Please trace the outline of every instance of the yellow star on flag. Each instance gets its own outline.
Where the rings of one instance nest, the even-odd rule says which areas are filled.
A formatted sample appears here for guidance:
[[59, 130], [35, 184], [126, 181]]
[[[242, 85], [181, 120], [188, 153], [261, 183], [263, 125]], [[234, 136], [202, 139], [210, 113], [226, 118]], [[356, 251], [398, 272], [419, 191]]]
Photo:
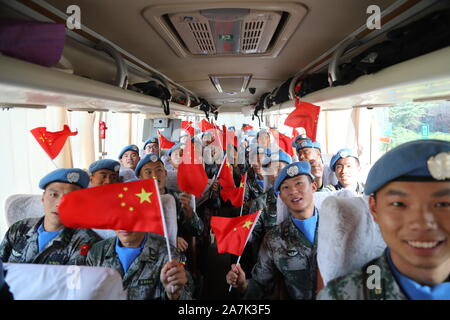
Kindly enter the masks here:
[[250, 220], [247, 220], [242, 227], [243, 228], [251, 229], [250, 228], [250, 226], [254, 223]]
[[141, 188], [141, 193], [136, 194], [136, 196], [140, 198], [140, 204], [141, 204], [146, 201], [150, 203], [151, 203], [150, 197], [152, 194], [152, 192], [149, 192], [147, 193], [144, 188]]
[[244, 187], [244, 182], [241, 182], [239, 187], [242, 188]]

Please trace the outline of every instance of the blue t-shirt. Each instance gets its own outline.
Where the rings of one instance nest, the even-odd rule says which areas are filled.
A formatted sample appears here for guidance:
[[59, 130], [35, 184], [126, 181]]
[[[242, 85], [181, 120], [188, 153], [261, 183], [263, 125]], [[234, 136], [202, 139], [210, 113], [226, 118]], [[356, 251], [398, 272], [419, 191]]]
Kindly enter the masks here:
[[316, 208], [314, 210], [314, 214], [313, 216], [306, 219], [301, 220], [294, 218], [291, 214], [291, 219], [298, 230], [304, 234], [306, 238], [310, 241], [311, 244], [314, 244], [315, 238], [315, 233], [317, 225], [318, 219], [318, 212]]
[[260, 189], [264, 189], [264, 180], [260, 179], [256, 179], [257, 184], [262, 188]]
[[52, 240], [64, 230], [62, 229], [59, 231], [53, 232], [49, 232], [45, 231], [43, 224], [43, 222], [38, 228], [38, 246], [39, 252], [41, 252], [51, 240]]
[[434, 286], [430, 286], [422, 285], [409, 278], [402, 274], [400, 272], [397, 268], [392, 261], [389, 249], [387, 252], [387, 258], [389, 266], [394, 275], [397, 281], [408, 297], [413, 300], [450, 300], [450, 282], [444, 282], [440, 284]]
[[4, 273], [2, 261], [0, 259], [0, 289], [2, 288], [5, 282], [4, 279]]
[[141, 247], [135, 248], [127, 248], [120, 245], [119, 244], [119, 239], [120, 238], [116, 237], [116, 242], [115, 249], [120, 261], [124, 271], [126, 273], [128, 269], [135, 259], [139, 256], [143, 249], [146, 241], [147, 239], [147, 235], [145, 235], [145, 237], [140, 246]]

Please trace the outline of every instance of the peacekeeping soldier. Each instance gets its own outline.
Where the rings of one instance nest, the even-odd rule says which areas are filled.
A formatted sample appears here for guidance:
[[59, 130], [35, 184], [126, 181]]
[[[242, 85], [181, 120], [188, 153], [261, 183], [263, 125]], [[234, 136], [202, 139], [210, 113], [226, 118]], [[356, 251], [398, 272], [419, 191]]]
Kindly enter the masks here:
[[155, 137], [147, 139], [144, 143], [143, 150], [144, 155], [145, 154], [153, 153], [157, 154], [160, 154], [159, 143], [158, 138], [156, 137]]
[[102, 159], [94, 162], [90, 165], [88, 169], [90, 177], [90, 187], [92, 187], [109, 184], [115, 183], [119, 182], [119, 178], [120, 162], [110, 159]]
[[316, 181], [319, 191], [325, 186], [332, 184], [337, 184], [336, 178], [329, 166], [324, 164], [321, 154], [321, 146], [319, 142], [312, 142], [312, 140], [305, 135], [301, 135], [296, 137], [293, 141], [298, 143], [295, 145], [297, 153], [298, 161], [309, 161], [311, 165], [312, 169], [312, 174], [316, 177], [315, 181]]
[[347, 189], [355, 192], [357, 196], [362, 196], [364, 191], [364, 185], [358, 181], [360, 170], [360, 164], [359, 160], [357, 156], [351, 149], [346, 148], [338, 151], [332, 158], [330, 162], [330, 166], [331, 170], [335, 172], [338, 182], [335, 186], [331, 184], [324, 187], [323, 191], [337, 191], [343, 189]]
[[140, 159], [139, 153], [139, 149], [136, 145], [132, 144], [124, 147], [119, 154], [118, 158], [121, 164], [120, 170], [119, 174], [122, 182], [132, 181], [137, 179], [134, 172], [136, 166]]
[[139, 161], [135, 172], [139, 179], [149, 179], [155, 177], [157, 178], [160, 194], [171, 194], [175, 199], [177, 210], [178, 237], [177, 238], [177, 248], [181, 251], [185, 251], [187, 248], [187, 244], [186, 240], [193, 236], [200, 236], [203, 229], [203, 224], [191, 204], [192, 195], [184, 192], [179, 194], [167, 188], [166, 187], [166, 182], [167, 172], [162, 161], [157, 154], [147, 154]]
[[140, 158], [139, 153], [139, 149], [136, 145], [132, 144], [131, 144], [124, 147], [119, 154], [118, 158], [124, 168], [135, 169], [138, 162], [139, 162]]
[[374, 164], [369, 173], [365, 188], [365, 194], [369, 196], [369, 207], [374, 219], [378, 224], [387, 247], [383, 255], [350, 274], [330, 281], [318, 295], [318, 299], [352, 299], [377, 300], [381, 299], [394, 300], [406, 299], [419, 300], [450, 300], [450, 142], [439, 140], [418, 140], [403, 144], [389, 151]]
[[17, 222], [9, 228], [0, 246], [0, 258], [3, 262], [69, 265], [80, 265], [84, 264], [87, 253], [92, 244], [102, 239], [90, 229], [78, 229], [66, 228], [60, 221], [58, 211], [59, 204], [64, 194], [87, 187], [89, 183], [89, 177], [87, 173], [80, 169], [75, 168], [71, 169], [60, 168], [51, 172], [40, 180], [39, 187], [44, 190], [42, 197], [45, 217], [25, 219]]
[[273, 186], [276, 178], [284, 167], [292, 163], [292, 159], [288, 154], [281, 150], [270, 155], [263, 164], [263, 169], [265, 173], [264, 181], [265, 183], [266, 207], [261, 214], [253, 231], [250, 240], [251, 242], [258, 241], [264, 236], [264, 234], [276, 226], [277, 220], [277, 195], [274, 190]]
[[[122, 277], [124, 290], [128, 290], [128, 299], [133, 300], [156, 299], [184, 300], [191, 299], [191, 290], [190, 286], [192, 282], [188, 283], [189, 276], [182, 264], [178, 262], [179, 256], [168, 262], [168, 255], [166, 243], [164, 237], [157, 234], [149, 233], [118, 230], [115, 237], [109, 238], [95, 244], [90, 251], [86, 261], [86, 265], [91, 266], [97, 266], [113, 268], [119, 272]], [[176, 249], [172, 251], [176, 254]]]
[[280, 192], [279, 196], [289, 209], [290, 217], [275, 227], [265, 235], [259, 252], [258, 260], [252, 271], [251, 278], [247, 280], [244, 270], [239, 265], [233, 264], [226, 277], [227, 283], [234, 287], [248, 299], [261, 299], [267, 297], [274, 291], [277, 275], [281, 274], [289, 297], [296, 299], [314, 299], [318, 281], [318, 271], [316, 255], [317, 251], [317, 240], [318, 210], [314, 207], [313, 194], [317, 189], [309, 162], [295, 162], [283, 168], [275, 182], [274, 190]]

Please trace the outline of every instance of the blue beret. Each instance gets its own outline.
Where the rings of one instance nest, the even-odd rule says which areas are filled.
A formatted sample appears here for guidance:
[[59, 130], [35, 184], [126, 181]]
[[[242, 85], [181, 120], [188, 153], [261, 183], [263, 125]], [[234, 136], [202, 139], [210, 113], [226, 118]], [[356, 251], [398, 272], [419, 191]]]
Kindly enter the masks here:
[[113, 171], [117, 173], [119, 172], [120, 168], [120, 164], [118, 161], [110, 159], [102, 159], [94, 162], [89, 166], [88, 170], [90, 174], [92, 174], [97, 171], [103, 169], [105, 169]]
[[87, 188], [89, 184], [89, 176], [84, 170], [76, 168], [61, 168], [53, 171], [48, 174], [41, 179], [39, 183], [39, 188], [45, 189], [47, 185], [53, 182], [60, 182], [64, 183], [75, 184], [83, 188]]
[[281, 185], [284, 180], [295, 177], [299, 175], [307, 175], [314, 179], [314, 177], [311, 172], [311, 166], [309, 162], [303, 161], [298, 161], [300, 162], [295, 162], [288, 165], [282, 169], [275, 181], [274, 188], [275, 192], [278, 192]]
[[288, 164], [291, 164], [292, 162], [292, 158], [285, 152], [281, 150], [277, 151], [279, 152], [272, 153], [270, 157], [266, 158], [264, 162], [263, 163], [263, 167], [265, 167], [269, 166], [272, 161], [275, 161], [284, 162]]
[[342, 149], [340, 149], [332, 158], [330, 161], [330, 169], [331, 167], [332, 171], [335, 171], [335, 165], [338, 160], [342, 158], [351, 157], [353, 157], [359, 160], [356, 153], [354, 153], [352, 149], [346, 148]]
[[138, 153], [139, 155], [139, 149], [136, 145], [132, 144], [130, 145], [128, 145], [123, 148], [120, 153], [118, 159], [120, 160], [125, 152], [130, 151], [134, 151]]
[[298, 143], [301, 141], [306, 139], [311, 140], [306, 134], [303, 134], [296, 136], [292, 143], [292, 146], [296, 148]]
[[163, 163], [158, 154], [154, 153], [149, 153], [151, 154], [147, 154], [142, 158], [141, 158], [136, 167], [135, 172], [136, 176], [139, 177], [139, 174], [142, 167], [146, 164], [150, 162], [156, 162], [161, 161], [159, 162]]
[[304, 139], [298, 143], [296, 147], [297, 152], [302, 149], [305, 148], [315, 148], [321, 150], [321, 146], [319, 142], [313, 142], [312, 140], [308, 139]]
[[144, 143], [143, 149], [145, 149], [146, 145], [150, 143], [155, 143], [159, 144], [158, 138], [155, 137], [147, 139]]
[[172, 153], [173, 152], [177, 150], [182, 148], [185, 144], [184, 143], [180, 143], [180, 142], [176, 144], [170, 148], [168, 152], [168, 156], [170, 157]]
[[365, 186], [365, 194], [369, 195], [377, 191], [389, 182], [405, 177], [416, 178], [429, 178], [432, 180], [450, 180], [450, 141], [436, 140], [418, 140], [405, 143], [391, 150], [385, 154], [374, 164], [369, 172]]

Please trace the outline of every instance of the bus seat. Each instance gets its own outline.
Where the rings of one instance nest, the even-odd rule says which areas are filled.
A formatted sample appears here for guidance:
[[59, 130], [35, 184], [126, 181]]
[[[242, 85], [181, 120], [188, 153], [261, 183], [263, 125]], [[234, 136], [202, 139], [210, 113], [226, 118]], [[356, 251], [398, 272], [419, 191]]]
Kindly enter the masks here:
[[318, 241], [318, 251], [317, 256], [319, 268], [325, 284], [329, 281], [337, 277], [342, 276], [358, 269], [371, 260], [380, 256], [386, 247], [378, 226], [373, 219], [368, 206], [367, 199], [362, 197], [345, 198], [332, 196], [334, 197], [327, 197], [323, 202], [320, 211]]
[[172, 246], [177, 247], [176, 241], [178, 229], [177, 222], [177, 215], [175, 198], [170, 194], [162, 194], [161, 197], [162, 204], [164, 212], [166, 226], [169, 237], [169, 242]]
[[8, 197], [5, 201], [5, 211], [7, 227], [9, 227], [16, 222], [22, 220], [26, 218], [38, 218], [44, 216], [44, 210], [43, 205], [41, 199], [42, 195], [22, 194], [16, 194]]
[[10, 288], [10, 290], [16, 300], [123, 300], [127, 299], [127, 295], [122, 286], [122, 279], [119, 273], [115, 269], [100, 267], [92, 267], [67, 265], [22, 264], [12, 263], [5, 263], [3, 268], [7, 271], [5, 279]]

